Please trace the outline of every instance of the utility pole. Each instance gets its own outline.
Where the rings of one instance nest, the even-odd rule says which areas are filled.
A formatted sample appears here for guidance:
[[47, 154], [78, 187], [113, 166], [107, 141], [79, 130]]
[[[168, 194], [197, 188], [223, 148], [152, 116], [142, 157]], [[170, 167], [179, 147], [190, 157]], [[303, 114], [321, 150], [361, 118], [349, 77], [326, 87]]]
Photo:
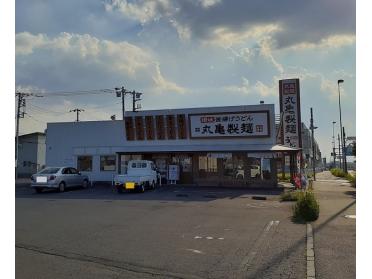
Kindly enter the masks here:
[[140, 101], [141, 100], [140, 98], [143, 93], [137, 92], [133, 90], [134, 91], [126, 91], [126, 90], [123, 85], [121, 88], [115, 88], [117, 97], [121, 97], [122, 99], [122, 118], [124, 121], [125, 113], [125, 100], [124, 102], [125, 95], [129, 94], [132, 95], [132, 111], [135, 112], [140, 108], [140, 106], [136, 107], [136, 102]]
[[125, 115], [125, 96], [128, 92], [126, 90], [124, 86], [120, 87], [122, 88], [117, 87], [116, 89], [115, 87], [116, 92], [116, 96], [122, 98], [122, 118], [124, 121]]
[[132, 95], [132, 111], [135, 112], [140, 108], [140, 105], [136, 107], [136, 102], [140, 101], [141, 95], [144, 93], [137, 92], [133, 90], [134, 91], [128, 92], [128, 93]]
[[342, 169], [341, 162], [341, 156], [340, 141], [340, 134], [338, 134], [338, 145], [339, 157], [338, 155], [339, 161], [339, 168]]
[[76, 112], [77, 116], [76, 122], [79, 122], [79, 113], [84, 111], [84, 109], [81, 109], [77, 108], [73, 110], [68, 111], [71, 112]]
[[346, 152], [346, 142], [345, 129], [343, 126], [343, 154], [344, 158], [343, 156], [344, 168], [344, 172], [347, 173], [347, 167]]
[[314, 131], [317, 127], [314, 127], [313, 113], [313, 109], [311, 107], [310, 109], [311, 117], [310, 122], [310, 126], [312, 141], [312, 151], [313, 155], [312, 158], [313, 176], [315, 182], [316, 180], [315, 161], [316, 159], [315, 148]]
[[333, 166], [335, 169], [336, 165], [336, 161], [335, 146], [335, 141], [334, 130], [334, 126], [336, 122], [335, 121], [331, 122], [333, 123], [333, 135], [332, 140], [333, 138], [332, 142], [333, 150], [333, 163], [334, 161]]
[[26, 93], [16, 92], [17, 100], [17, 111], [16, 120], [17, 118], [16, 127], [16, 149], [15, 168], [15, 174], [16, 180], [18, 177], [18, 164], [19, 146], [19, 119], [24, 117], [24, 113], [21, 114], [21, 107], [24, 106], [25, 106], [25, 97], [29, 95], [29, 94]]
[[[340, 92], [340, 83], [342, 83], [345, 81], [341, 79], [339, 79], [337, 85], [338, 83], [338, 95], [339, 107], [339, 111], [340, 127], [341, 140], [342, 146], [342, 153], [343, 155], [345, 151], [343, 147], [343, 136], [342, 127], [343, 129], [342, 120], [342, 113], [341, 109]], [[344, 161], [344, 157], [342, 154], [342, 158]], [[345, 163], [342, 165], [345, 166]], [[344, 170], [345, 172], [345, 169]]]

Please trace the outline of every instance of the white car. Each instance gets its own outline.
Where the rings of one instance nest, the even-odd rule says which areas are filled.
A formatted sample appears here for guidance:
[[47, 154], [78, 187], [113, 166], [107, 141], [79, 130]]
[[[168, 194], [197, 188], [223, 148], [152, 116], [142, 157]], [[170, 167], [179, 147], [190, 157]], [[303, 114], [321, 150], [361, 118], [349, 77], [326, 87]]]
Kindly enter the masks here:
[[72, 167], [48, 167], [31, 176], [31, 187], [38, 193], [42, 193], [43, 189], [52, 188], [57, 189], [61, 192], [64, 192], [67, 187], [74, 186], [81, 186], [86, 189], [90, 184], [88, 176], [82, 175], [79, 171]]
[[157, 182], [159, 178], [155, 165], [152, 161], [144, 160], [132, 160], [128, 162], [127, 174], [119, 175], [114, 176], [114, 183], [116, 188], [119, 193], [123, 192], [125, 190], [136, 190], [143, 193], [147, 189], [154, 189]]

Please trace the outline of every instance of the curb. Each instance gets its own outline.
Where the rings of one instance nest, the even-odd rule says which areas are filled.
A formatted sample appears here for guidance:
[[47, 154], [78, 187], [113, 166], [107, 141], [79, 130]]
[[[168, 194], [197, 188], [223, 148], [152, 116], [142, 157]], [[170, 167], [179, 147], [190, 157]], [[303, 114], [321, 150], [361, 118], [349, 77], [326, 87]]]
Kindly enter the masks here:
[[307, 223], [307, 234], [306, 232], [307, 241], [306, 255], [307, 261], [307, 279], [314, 279], [316, 278], [315, 273], [315, 263], [314, 244], [313, 234], [312, 225], [309, 223]]

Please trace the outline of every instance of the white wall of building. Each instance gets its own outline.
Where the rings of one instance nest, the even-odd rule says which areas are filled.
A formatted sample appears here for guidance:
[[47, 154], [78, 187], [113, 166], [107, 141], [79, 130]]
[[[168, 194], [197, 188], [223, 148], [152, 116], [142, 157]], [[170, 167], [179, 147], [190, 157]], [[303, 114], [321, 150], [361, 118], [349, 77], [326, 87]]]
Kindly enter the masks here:
[[124, 125], [122, 120], [53, 123], [47, 123], [46, 164], [49, 166], [56, 166], [71, 165], [76, 167], [77, 159], [78, 155], [93, 155], [93, 171], [85, 174], [88, 174], [92, 180], [102, 180], [111, 181], [114, 171], [100, 171], [100, 155], [113, 155], [117, 152], [148, 152], [203, 151], [267, 150], [272, 146], [276, 144], [275, 134], [274, 111], [274, 105], [270, 104], [260, 104], [262, 105], [220, 107], [165, 110], [158, 110], [135, 112], [127, 112], [126, 116], [166, 115], [175, 114], [185, 114], [188, 120], [188, 114], [253, 111], [269, 110], [270, 124], [270, 137], [260, 138], [247, 138], [201, 139], [152, 140], [134, 141], [127, 141], [125, 133]]

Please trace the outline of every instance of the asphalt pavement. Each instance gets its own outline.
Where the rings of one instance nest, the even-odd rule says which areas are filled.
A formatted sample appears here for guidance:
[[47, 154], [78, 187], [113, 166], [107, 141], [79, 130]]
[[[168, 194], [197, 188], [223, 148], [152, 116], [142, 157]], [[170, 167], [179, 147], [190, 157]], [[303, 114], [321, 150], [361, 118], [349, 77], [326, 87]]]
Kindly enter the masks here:
[[[294, 224], [291, 220], [291, 203], [281, 203], [277, 192], [225, 189], [216, 187], [206, 188], [168, 186], [144, 193], [126, 193], [119, 195], [109, 186], [70, 190], [64, 193], [50, 192], [35, 194], [26, 186], [16, 187], [16, 278], [215, 278], [302, 278], [306, 277], [305, 240], [306, 228], [304, 224]], [[252, 196], [266, 196], [268, 200], [253, 200]]]
[[324, 172], [317, 175], [317, 180], [314, 184], [314, 190], [317, 198], [320, 204], [320, 215], [318, 220], [313, 223], [316, 278], [323, 279], [341, 278], [346, 279], [356, 277], [356, 194], [356, 189], [352, 187], [346, 180], [334, 177], [330, 172]]

